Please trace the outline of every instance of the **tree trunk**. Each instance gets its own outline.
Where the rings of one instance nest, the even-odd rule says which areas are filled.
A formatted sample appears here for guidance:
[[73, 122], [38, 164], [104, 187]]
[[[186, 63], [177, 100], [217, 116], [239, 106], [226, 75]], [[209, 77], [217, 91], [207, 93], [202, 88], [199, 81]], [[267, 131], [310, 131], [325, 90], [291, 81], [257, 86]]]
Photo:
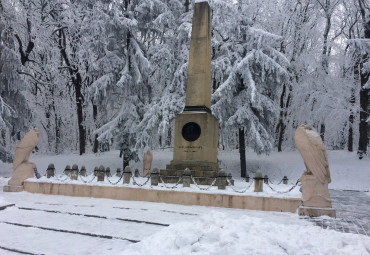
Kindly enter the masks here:
[[74, 84], [75, 90], [77, 110], [78, 125], [79, 133], [79, 145], [80, 155], [84, 154], [85, 152], [86, 138], [86, 130], [84, 125], [83, 124], [83, 98], [81, 90], [82, 90], [81, 85], [81, 77], [79, 73], [77, 71], [76, 76], [76, 78], [72, 78], [72, 81], [75, 80]]
[[283, 119], [284, 117], [284, 99], [286, 91], [286, 86], [284, 83], [282, 93], [280, 99], [280, 114], [278, 124], [275, 132], [279, 134], [278, 139], [278, 152], [281, 152], [282, 150], [282, 143], [284, 135], [284, 131], [285, 127]]
[[127, 167], [125, 166], [129, 166], [129, 161], [127, 153], [123, 153], [123, 169], [124, 169]]
[[240, 159], [241, 173], [241, 177], [246, 177], [246, 163], [245, 146], [245, 137], [244, 128], [239, 128], [239, 147]]
[[185, 0], [184, 7], [185, 5], [185, 12], [188, 12], [189, 11], [189, 7], [190, 3], [189, 0]]
[[70, 60], [66, 52], [66, 40], [64, 32], [61, 28], [59, 31], [59, 47], [61, 55], [68, 69], [72, 82], [75, 92], [75, 96], [77, 112], [77, 116], [79, 136], [79, 151], [81, 155], [85, 153], [86, 139], [86, 130], [83, 124], [83, 105], [82, 84], [82, 80], [81, 75], [77, 66], [71, 64]]
[[320, 127], [320, 135], [323, 142], [324, 142], [325, 129], [326, 129], [325, 125], [323, 122]]
[[[93, 152], [96, 153], [98, 152], [99, 144], [98, 138], [98, 134], [95, 134], [95, 136], [93, 148]], [[97, 117], [97, 105], [93, 105], [93, 118], [96, 123]]]
[[361, 70], [361, 80], [360, 101], [360, 115], [359, 136], [359, 142], [358, 151], [359, 159], [362, 159], [365, 154], [366, 156], [367, 150], [369, 136], [368, 138], [368, 125], [367, 120], [369, 117], [368, 109], [369, 105], [369, 94], [370, 90], [369, 89], [365, 89], [365, 85], [367, 82], [369, 78], [369, 73], [364, 71], [362, 62], [360, 66]]
[[[350, 104], [351, 110], [350, 108], [349, 122], [348, 141], [348, 151], [353, 152], [353, 130], [354, 114], [353, 109], [354, 111], [355, 97], [355, 90], [353, 87], [351, 90]], [[354, 70], [355, 77], [358, 77], [358, 67], [359, 66], [355, 65]]]
[[[359, 65], [360, 71], [360, 83], [361, 87], [360, 92], [360, 113], [359, 136], [359, 142], [358, 151], [359, 159], [362, 159], [365, 154], [366, 156], [367, 150], [369, 136], [368, 138], [368, 125], [367, 120], [369, 117], [369, 95], [370, 89], [364, 87], [369, 79], [370, 72], [363, 67], [364, 63], [368, 62], [369, 56], [366, 54], [362, 56], [360, 66]], [[369, 13], [366, 13], [366, 9], [365, 4], [363, 0], [359, 0], [359, 6], [364, 28], [364, 39], [370, 39], [370, 19], [366, 18]]]

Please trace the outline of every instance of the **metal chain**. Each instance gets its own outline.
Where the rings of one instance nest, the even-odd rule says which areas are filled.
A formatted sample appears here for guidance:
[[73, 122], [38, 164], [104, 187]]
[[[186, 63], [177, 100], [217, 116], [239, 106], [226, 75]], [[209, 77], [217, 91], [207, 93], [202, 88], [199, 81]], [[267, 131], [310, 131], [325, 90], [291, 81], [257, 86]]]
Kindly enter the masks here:
[[234, 192], [241, 193], [245, 193], [251, 186], [254, 181], [253, 178], [250, 184], [243, 190], [236, 190], [233, 186], [228, 178], [226, 178], [229, 185], [232, 189]]
[[89, 181], [84, 180], [82, 176], [81, 175], [77, 176], [85, 183], [90, 183], [98, 176], [95, 176]]
[[177, 188], [178, 185], [181, 181], [183, 177], [181, 176], [179, 180], [174, 186], [170, 187], [169, 188], [163, 180], [161, 176], [158, 177], [160, 177], [160, 181], [164, 184], [164, 187], [168, 189], [172, 189]]
[[196, 187], [200, 189], [201, 190], [207, 190], [211, 188], [215, 183], [217, 179], [218, 178], [214, 178], [213, 182], [212, 183], [209, 187], [205, 188], [201, 188], [196, 182], [193, 176], [191, 174], [191, 178]]
[[47, 171], [46, 169], [43, 175], [40, 176], [46, 176], [47, 175]]
[[291, 191], [297, 186], [300, 181], [299, 179], [298, 179], [295, 185], [290, 188], [289, 190], [285, 191], [281, 192], [283, 191], [278, 191], [271, 187], [270, 184], [267, 183], [267, 186], [273, 191], [277, 193], [282, 194], [287, 193]]
[[143, 184], [138, 184], [135, 179], [134, 175], [132, 176], [133, 182], [133, 184], [138, 186], [141, 187], [147, 184], [148, 181], [150, 180], [151, 174], [148, 174], [147, 179]]
[[[55, 178], [56, 177], [58, 181], [64, 182], [68, 180], [71, 176], [71, 173], [68, 174], [68, 176], [67, 174], [65, 179], [59, 179], [59, 178], [56, 174]], [[64, 171], [63, 172], [64, 174]]]
[[[268, 182], [271, 184], [275, 185], [270, 179], [271, 178], [268, 178]], [[276, 185], [280, 185], [283, 181], [283, 179], [278, 183]]]
[[123, 171], [120, 177], [117, 182], [113, 182], [109, 180], [108, 176], [106, 176], [106, 178], [111, 185], [116, 185], [120, 182], [123, 177], [124, 174]]

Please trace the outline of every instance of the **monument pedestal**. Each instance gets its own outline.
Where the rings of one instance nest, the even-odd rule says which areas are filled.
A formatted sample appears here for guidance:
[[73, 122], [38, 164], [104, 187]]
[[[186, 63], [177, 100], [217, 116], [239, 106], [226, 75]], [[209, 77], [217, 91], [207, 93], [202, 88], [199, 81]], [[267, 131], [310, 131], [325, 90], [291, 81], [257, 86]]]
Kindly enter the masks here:
[[332, 207], [330, 195], [328, 189], [328, 183], [322, 183], [313, 175], [303, 174], [300, 179], [302, 186], [302, 206], [299, 207], [298, 212], [299, 215], [303, 215], [311, 217], [317, 217], [325, 215], [336, 218], [336, 211]]
[[331, 208], [324, 208], [314, 207], [300, 206], [298, 209], [298, 214], [302, 216], [317, 217], [324, 216], [328, 216], [334, 218], [336, 217], [336, 213], [335, 209]]
[[189, 167], [192, 175], [198, 184], [206, 185], [210, 185], [217, 176], [220, 169], [217, 162], [218, 132], [218, 121], [210, 112], [204, 111], [184, 111], [183, 113], [176, 115], [175, 124], [175, 143], [173, 160], [167, 165], [165, 170], [161, 170], [160, 173], [165, 182], [176, 183], [183, 174], [184, 170]]
[[19, 186], [5, 185], [3, 188], [3, 192], [22, 192], [24, 190], [23, 186]]

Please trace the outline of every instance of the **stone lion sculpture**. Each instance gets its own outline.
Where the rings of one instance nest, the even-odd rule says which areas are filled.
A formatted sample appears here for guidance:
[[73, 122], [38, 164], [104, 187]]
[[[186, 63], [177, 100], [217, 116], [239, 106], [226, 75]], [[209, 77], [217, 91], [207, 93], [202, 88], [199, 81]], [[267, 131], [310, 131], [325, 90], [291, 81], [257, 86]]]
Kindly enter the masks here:
[[36, 128], [29, 131], [23, 138], [20, 142], [17, 147], [14, 155], [13, 168], [13, 173], [12, 178], [8, 181], [8, 185], [13, 186], [22, 186], [25, 179], [34, 177], [34, 168], [37, 166], [33, 163], [28, 161], [30, 155], [32, 151], [36, 146], [38, 142], [39, 132]]
[[303, 206], [325, 208], [331, 208], [331, 202], [330, 195], [328, 191], [328, 185], [331, 181], [329, 165], [327, 158], [325, 147], [321, 138], [317, 131], [309, 125], [300, 125], [296, 131], [295, 136], [295, 144], [303, 159], [306, 169], [300, 179], [302, 186], [302, 194]]
[[146, 176], [150, 173], [151, 169], [151, 168], [153, 157], [153, 156], [149, 149], [144, 155], [143, 160], [143, 176]]

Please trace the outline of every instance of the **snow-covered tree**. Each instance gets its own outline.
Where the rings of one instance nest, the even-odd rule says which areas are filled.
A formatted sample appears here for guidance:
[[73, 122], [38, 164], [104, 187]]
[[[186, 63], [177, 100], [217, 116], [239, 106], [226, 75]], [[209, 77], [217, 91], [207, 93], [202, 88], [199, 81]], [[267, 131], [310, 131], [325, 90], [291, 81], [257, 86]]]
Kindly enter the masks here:
[[12, 27], [7, 23], [13, 14], [5, 11], [4, 6], [0, 1], [0, 130], [1, 134], [0, 141], [0, 160], [7, 162], [12, 162], [12, 155], [11, 151], [15, 148], [14, 146], [21, 138], [24, 133], [29, 128], [31, 115], [29, 107], [24, 97], [23, 92], [26, 88], [26, 84], [16, 70], [19, 70], [21, 63], [17, 57], [17, 54], [15, 50], [15, 44], [12, 32]]
[[[162, 42], [154, 45], [148, 51], [148, 55], [152, 68], [152, 74], [150, 78], [153, 96], [150, 103], [146, 108], [143, 118], [138, 127], [137, 131], [136, 148], [144, 149], [146, 147], [153, 147], [157, 145], [164, 146], [167, 140], [170, 144], [171, 134], [171, 128], [176, 114], [183, 110], [185, 103], [185, 96], [186, 80], [191, 29], [192, 12], [184, 12], [185, 9], [179, 1], [171, 1], [163, 13], [165, 17], [171, 18], [163, 24], [163, 20], [157, 20], [156, 27], [164, 29], [157, 41]], [[168, 135], [170, 139], [166, 139]]]
[[221, 57], [221, 62], [229, 67], [223, 68], [231, 73], [227, 76], [221, 77], [217, 82], [221, 84], [214, 93], [212, 111], [219, 120], [222, 132], [236, 131], [240, 128], [244, 128], [248, 144], [258, 153], [269, 152], [273, 147], [274, 124], [279, 110], [276, 100], [279, 94], [281, 84], [289, 82], [289, 74], [287, 70], [289, 62], [277, 49], [283, 38], [253, 26], [253, 21], [244, 15], [247, 5], [239, 5], [237, 10], [233, 4], [222, 1], [214, 1], [213, 16], [215, 20], [214, 25], [214, 39], [220, 41], [216, 45], [216, 53], [215, 66], [221, 66], [217, 60]]

